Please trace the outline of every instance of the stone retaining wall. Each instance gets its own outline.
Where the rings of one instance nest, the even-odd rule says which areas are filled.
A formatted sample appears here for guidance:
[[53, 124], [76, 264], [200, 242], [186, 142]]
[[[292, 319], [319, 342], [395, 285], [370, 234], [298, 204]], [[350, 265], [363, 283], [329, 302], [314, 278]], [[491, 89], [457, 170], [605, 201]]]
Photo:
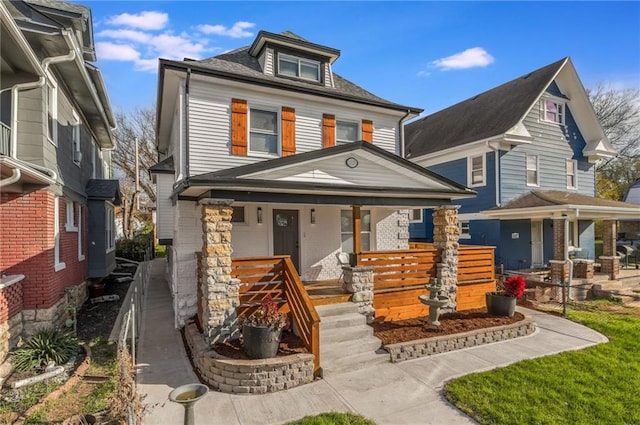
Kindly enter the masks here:
[[442, 336], [396, 344], [389, 344], [384, 347], [390, 354], [391, 362], [396, 363], [403, 361], [456, 350], [505, 340], [528, 335], [533, 333], [536, 328], [534, 321], [526, 316], [524, 320], [511, 324], [485, 329], [480, 329], [463, 333]]
[[198, 331], [196, 325], [192, 323], [185, 326], [184, 330], [187, 343], [191, 352], [193, 364], [202, 381], [212, 388], [222, 392], [229, 393], [260, 394], [293, 388], [313, 381], [314, 355], [309, 353], [297, 354], [269, 359], [253, 360], [235, 360], [222, 356], [210, 349], [204, 338]]

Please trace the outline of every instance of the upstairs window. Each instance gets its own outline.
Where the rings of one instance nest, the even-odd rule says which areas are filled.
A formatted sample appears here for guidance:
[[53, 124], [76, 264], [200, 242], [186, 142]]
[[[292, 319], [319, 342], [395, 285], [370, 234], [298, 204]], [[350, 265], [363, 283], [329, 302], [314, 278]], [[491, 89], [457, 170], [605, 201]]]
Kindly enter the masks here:
[[576, 173], [577, 165], [575, 160], [569, 159], [566, 162], [567, 187], [567, 188], [574, 189], [577, 187], [577, 178]]
[[526, 180], [528, 186], [539, 186], [538, 173], [538, 155], [526, 155]]
[[335, 127], [336, 129], [336, 145], [358, 141], [358, 131], [359, 133], [358, 123], [354, 122], [340, 121], [336, 121]]
[[560, 102], [556, 102], [552, 100], [543, 100], [543, 112], [542, 116], [544, 121], [554, 122], [555, 123], [564, 124], [564, 109], [565, 105]]
[[47, 78], [43, 90], [43, 104], [45, 108], [46, 116], [46, 120], [45, 124], [47, 137], [50, 142], [57, 146], [57, 88], [53, 80]]
[[273, 154], [278, 155], [278, 112], [256, 109], [251, 108], [250, 111], [250, 131], [249, 150], [254, 153]]
[[289, 76], [312, 81], [320, 82], [320, 62], [283, 54], [278, 54], [278, 73], [281, 75]]
[[72, 151], [73, 159], [76, 164], [79, 164], [81, 160], [80, 132], [80, 120], [78, 115], [75, 110], [72, 112], [73, 118], [72, 123], [72, 144], [73, 146]]
[[468, 158], [468, 186], [472, 187], [477, 186], [483, 186], [486, 184], [485, 179], [486, 179], [485, 164], [485, 154], [482, 155]]

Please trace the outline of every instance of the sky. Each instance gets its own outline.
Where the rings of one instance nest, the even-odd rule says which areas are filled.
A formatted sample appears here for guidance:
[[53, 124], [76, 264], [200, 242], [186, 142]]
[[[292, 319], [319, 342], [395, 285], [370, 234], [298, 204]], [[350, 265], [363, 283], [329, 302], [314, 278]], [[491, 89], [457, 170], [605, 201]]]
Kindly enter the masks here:
[[113, 108], [124, 112], [154, 105], [157, 93], [157, 59], [202, 59], [251, 44], [260, 29], [276, 33], [289, 30], [312, 42], [341, 50], [341, 57], [333, 64], [333, 71], [377, 95], [393, 102], [424, 109], [426, 114], [435, 112], [570, 55], [585, 88], [590, 88], [602, 84], [621, 89], [629, 88], [640, 89], [640, 2], [356, 2], [319, 2], [109, 1], [78, 0], [92, 9], [98, 64], [103, 73]]

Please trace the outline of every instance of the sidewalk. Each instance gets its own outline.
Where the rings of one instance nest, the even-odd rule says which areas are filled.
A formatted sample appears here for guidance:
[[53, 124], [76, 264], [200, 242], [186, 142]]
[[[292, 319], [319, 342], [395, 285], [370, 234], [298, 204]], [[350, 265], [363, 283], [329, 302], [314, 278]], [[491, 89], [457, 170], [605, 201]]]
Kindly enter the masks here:
[[[471, 424], [476, 423], [447, 403], [441, 392], [444, 382], [452, 378], [480, 371], [488, 370], [522, 360], [586, 347], [607, 341], [606, 337], [588, 328], [561, 318], [531, 310], [520, 309], [535, 319], [538, 330], [531, 336], [395, 364], [389, 363], [329, 377], [298, 388], [265, 395], [233, 395], [210, 391], [195, 407], [196, 424], [219, 425], [280, 424], [309, 415], [332, 411], [353, 412], [374, 420], [378, 425], [393, 424]], [[174, 328], [172, 302], [168, 285], [164, 277], [164, 260], [158, 259], [153, 262], [143, 318], [139, 347], [139, 387], [148, 408], [145, 424], [183, 424], [183, 407], [168, 401], [168, 393], [177, 386], [198, 381], [186, 356], [180, 332]]]

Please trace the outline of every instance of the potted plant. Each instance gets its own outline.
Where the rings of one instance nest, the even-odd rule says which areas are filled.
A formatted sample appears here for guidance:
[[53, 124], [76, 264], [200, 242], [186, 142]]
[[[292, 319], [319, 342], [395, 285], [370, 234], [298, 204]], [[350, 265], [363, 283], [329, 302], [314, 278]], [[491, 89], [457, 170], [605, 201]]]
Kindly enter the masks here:
[[506, 279], [502, 284], [501, 290], [494, 292], [486, 292], [486, 302], [488, 313], [497, 316], [506, 316], [511, 317], [515, 314], [516, 300], [524, 295], [525, 281], [522, 276], [513, 276]]
[[246, 355], [251, 358], [257, 359], [270, 358], [276, 356], [281, 338], [282, 330], [287, 325], [287, 318], [286, 314], [278, 312], [278, 306], [269, 294], [262, 301], [260, 307], [247, 317], [242, 319], [242, 331], [244, 350]]

